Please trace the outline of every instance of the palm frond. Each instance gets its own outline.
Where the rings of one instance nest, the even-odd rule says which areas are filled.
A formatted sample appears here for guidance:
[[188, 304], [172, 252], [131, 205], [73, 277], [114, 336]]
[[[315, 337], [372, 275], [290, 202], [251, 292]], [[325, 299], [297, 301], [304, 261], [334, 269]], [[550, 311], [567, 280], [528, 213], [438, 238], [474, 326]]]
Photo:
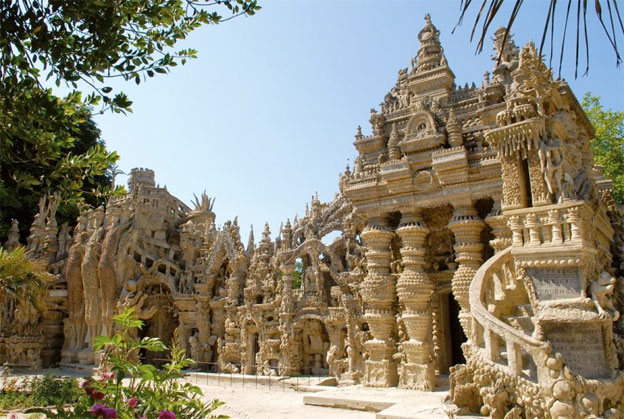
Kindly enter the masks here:
[[42, 294], [47, 288], [47, 284], [53, 277], [46, 271], [46, 263], [40, 260], [29, 258], [26, 253], [25, 248], [20, 246], [10, 251], [0, 247], [0, 297], [8, 297], [31, 302], [35, 307], [39, 307]]
[[[624, 26], [618, 5], [616, 0], [594, 0], [594, 7], [595, 13], [602, 27], [606, 38], [614, 52], [617, 66], [622, 62], [617, 36], [624, 33]], [[472, 41], [480, 23], [481, 28], [476, 47], [476, 53], [482, 52], [489, 28], [500, 11], [505, 0], [483, 0], [476, 15], [469, 39]], [[587, 31], [587, 17], [588, 11], [587, 0], [576, 0], [576, 34], [575, 57], [575, 79], [578, 74], [580, 47], [580, 35], [582, 27], [585, 49], [586, 68], [583, 76], [589, 72], [589, 39]], [[546, 39], [550, 31], [550, 48], [549, 65], [552, 66], [552, 61], [555, 50], [554, 40], [555, 34], [555, 17], [558, 0], [549, 0], [548, 7], [539, 49], [539, 53], [541, 56]], [[559, 77], [561, 73], [569, 18], [572, 8], [573, 0], [568, 0], [565, 15], [565, 22], [563, 26], [559, 55]], [[505, 42], [518, 15], [520, 10], [524, 4], [524, 0], [515, 0], [506, 28], [504, 36]], [[461, 0], [460, 7], [460, 15], [453, 31], [462, 24], [467, 12], [473, 4], [472, 0]], [[606, 21], [606, 15], [603, 17], [603, 4], [608, 12], [608, 28]], [[503, 57], [499, 53], [498, 62]]]

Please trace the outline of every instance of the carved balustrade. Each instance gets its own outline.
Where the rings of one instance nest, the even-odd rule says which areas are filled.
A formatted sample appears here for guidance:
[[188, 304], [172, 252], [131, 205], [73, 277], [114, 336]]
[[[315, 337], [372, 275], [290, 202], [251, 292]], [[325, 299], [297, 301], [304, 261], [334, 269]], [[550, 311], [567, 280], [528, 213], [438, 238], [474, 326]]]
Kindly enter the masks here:
[[[500, 283], [501, 271], [506, 270], [514, 275], [514, 263], [511, 253], [511, 247], [501, 251], [484, 263], [477, 272], [470, 286], [470, 304], [473, 322], [471, 340], [481, 353], [481, 358], [494, 365], [498, 365], [503, 371], [515, 376], [527, 375], [526, 371], [528, 358], [523, 357], [523, 352], [530, 356], [534, 365], [542, 365], [546, 350], [547, 344], [535, 339], [523, 331], [515, 328], [493, 315], [490, 309], [499, 291], [516, 284]], [[537, 376], [529, 378], [536, 380]], [[503, 341], [505, 346], [501, 347]]]
[[570, 201], [565, 203], [525, 209], [507, 211], [505, 215], [512, 233], [512, 246], [518, 248], [524, 247], [573, 245], [594, 247], [595, 232], [599, 232], [598, 245], [602, 242], [608, 243], [608, 239], [612, 234], [612, 230], [609, 224], [606, 214], [592, 211], [584, 201]]

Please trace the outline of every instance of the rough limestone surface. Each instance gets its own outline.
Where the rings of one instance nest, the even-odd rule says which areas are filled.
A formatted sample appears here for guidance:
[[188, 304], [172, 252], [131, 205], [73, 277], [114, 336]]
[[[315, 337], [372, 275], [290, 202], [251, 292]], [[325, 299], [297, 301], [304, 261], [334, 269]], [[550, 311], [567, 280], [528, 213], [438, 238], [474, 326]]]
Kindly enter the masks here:
[[[473, 412], [498, 418], [540, 417], [555, 418], [621, 417], [624, 406], [624, 340], [622, 262], [624, 258], [624, 221], [598, 166], [594, 165], [589, 143], [595, 132], [566, 82], [553, 79], [532, 43], [519, 47], [499, 29], [494, 39], [493, 69], [476, 85], [457, 86], [440, 41], [440, 34], [428, 15], [418, 38], [420, 46], [409, 68], [399, 70], [396, 84], [370, 114], [371, 132], [366, 136], [358, 126], [354, 144], [359, 156], [339, 177], [340, 192], [327, 204], [314, 195], [303, 217], [285, 221], [274, 240], [267, 225], [257, 243], [252, 232], [245, 247], [236, 218], [216, 228], [213, 201], [204, 193], [191, 208], [156, 184], [152, 170], [132, 169], [128, 195], [110, 198], [105, 207], [83, 208], [73, 232], [55, 222], [58, 195], [42, 200], [27, 245], [30, 256], [45, 258], [57, 279], [51, 286], [42, 312], [24, 302], [7, 299], [1, 307], [0, 358], [4, 364], [19, 367], [95, 365], [100, 359], [92, 352], [94, 336], [114, 333], [112, 317], [127, 307], [134, 307], [146, 325], [139, 333], [169, 342], [176, 331], [188, 353], [203, 370], [272, 376], [329, 375], [341, 386], [388, 387], [433, 391], [438, 376], [450, 374], [450, 393], [461, 414]], [[13, 225], [7, 247], [18, 246], [17, 224]], [[332, 232], [338, 232], [332, 243], [322, 239]], [[147, 353], [146, 361], [159, 361]]]

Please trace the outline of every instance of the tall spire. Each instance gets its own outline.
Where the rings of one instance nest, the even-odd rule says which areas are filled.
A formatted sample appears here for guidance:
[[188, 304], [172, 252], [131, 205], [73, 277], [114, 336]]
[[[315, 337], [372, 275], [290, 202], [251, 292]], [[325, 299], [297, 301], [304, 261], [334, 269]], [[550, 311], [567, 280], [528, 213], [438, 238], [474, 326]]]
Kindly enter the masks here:
[[422, 72], [446, 65], [446, 60], [444, 56], [442, 47], [439, 39], [440, 31], [432, 24], [430, 15], [426, 13], [425, 17], [426, 23], [422, 30], [419, 32], [418, 37], [420, 44], [416, 69], [417, 72]]
[[266, 254], [270, 252], [271, 246], [271, 240], [270, 236], [271, 234], [269, 225], [268, 221], [267, 223], [266, 221], [264, 230], [262, 234], [262, 237], [260, 241], [258, 249], [260, 252], [260, 254]]
[[254, 236], [253, 225], [251, 225], [248, 241], [246, 252], [249, 258], [250, 257], [251, 257], [255, 251], [255, 240]]
[[418, 34], [420, 45], [417, 58], [414, 62], [414, 69], [409, 75], [409, 90], [413, 94], [412, 103], [417, 103], [424, 97], [436, 98], [443, 103], [447, 100], [454, 88], [454, 83], [455, 77], [448, 65], [440, 40], [440, 31], [431, 23], [431, 17], [428, 13], [425, 17], [426, 23]]
[[282, 234], [282, 241], [286, 249], [289, 249], [291, 245], [292, 233], [292, 228], [291, 223], [289, 219], [287, 219], [287, 221], [281, 234]]

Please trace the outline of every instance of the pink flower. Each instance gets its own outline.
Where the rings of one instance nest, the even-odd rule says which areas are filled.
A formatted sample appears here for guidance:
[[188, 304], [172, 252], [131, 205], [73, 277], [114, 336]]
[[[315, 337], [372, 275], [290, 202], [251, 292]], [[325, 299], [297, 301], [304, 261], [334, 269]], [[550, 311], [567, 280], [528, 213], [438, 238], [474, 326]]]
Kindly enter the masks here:
[[91, 383], [90, 381], [86, 381], [82, 383], [82, 387], [88, 395], [93, 396], [93, 394], [94, 390], [90, 387]]
[[93, 399], [97, 401], [101, 400], [105, 398], [105, 394], [102, 393], [97, 391], [92, 390], [90, 395], [91, 395]]
[[113, 408], [104, 408], [103, 411], [103, 418], [106, 419], [117, 419], [117, 414], [115, 409]]
[[97, 417], [103, 414], [103, 409], [105, 409], [107, 407], [103, 405], [98, 403], [99, 404], [94, 404], [91, 409], [91, 413]]
[[107, 372], [102, 374], [102, 378], [106, 379], [110, 379], [114, 378], [114, 375], [116, 375], [112, 372]]
[[138, 399], [136, 397], [132, 397], [127, 400], [127, 403], [129, 407], [134, 408], [138, 405]]
[[91, 413], [97, 417], [101, 417], [105, 419], [117, 419], [117, 414], [115, 409], [114, 408], [110, 408], [104, 405], [98, 403], [93, 406], [91, 410]]
[[158, 418], [156, 419], [176, 419], [176, 415], [172, 412], [168, 410], [161, 410], [159, 413]]

